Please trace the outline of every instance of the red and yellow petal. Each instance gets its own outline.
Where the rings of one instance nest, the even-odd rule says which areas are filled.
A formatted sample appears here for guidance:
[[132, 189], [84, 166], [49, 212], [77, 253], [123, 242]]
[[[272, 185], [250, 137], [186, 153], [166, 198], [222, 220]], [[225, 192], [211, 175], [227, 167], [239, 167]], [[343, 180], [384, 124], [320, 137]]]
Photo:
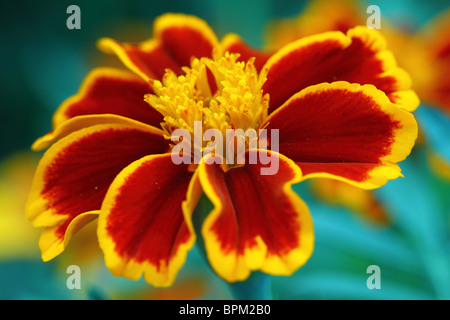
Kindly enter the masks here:
[[146, 81], [150, 81], [153, 79], [161, 79], [164, 74], [166, 69], [170, 69], [177, 74], [181, 74], [182, 72], [180, 66], [170, 54], [165, 49], [158, 39], [151, 39], [143, 42], [137, 45], [129, 43], [121, 43], [113, 39], [107, 38], [103, 38], [98, 41], [98, 48], [106, 53], [118, 55], [117, 56], [127, 68], [134, 72]]
[[[123, 276], [137, 281], [143, 274], [146, 281], [155, 286], [170, 286], [174, 281], [177, 273], [184, 263], [188, 252], [194, 245], [196, 237], [191, 223], [186, 222], [183, 214], [182, 205], [183, 201], [188, 202], [195, 201], [193, 194], [197, 194], [192, 188], [191, 180], [194, 173], [188, 170], [188, 165], [177, 165], [173, 163], [170, 154], [148, 156], [132, 163], [119, 174], [112, 184], [103, 203], [99, 220], [98, 236], [100, 245], [105, 255], [106, 264], [115, 276]], [[187, 207], [195, 207], [196, 203], [192, 203]]]
[[267, 80], [263, 87], [264, 92], [270, 94], [270, 102], [269, 113], [277, 109], [294, 94], [309, 86], [325, 82], [344, 81], [362, 84], [371, 84], [384, 92], [392, 102], [403, 108], [412, 111], [419, 105], [419, 99], [411, 88], [411, 80], [408, 74], [402, 69], [398, 68], [392, 53], [386, 49], [385, 41], [376, 30], [371, 30], [365, 27], [356, 27], [348, 31], [346, 35], [337, 31], [332, 31], [304, 38], [289, 44], [281, 49], [269, 59], [264, 67], [268, 69]]
[[175, 14], [169, 13], [161, 16], [156, 19], [154, 25], [154, 36], [162, 41], [164, 47], [175, 59], [181, 66], [190, 66], [190, 62], [193, 57], [199, 58], [204, 57], [212, 57], [213, 50], [218, 44], [218, 40], [214, 32], [208, 24], [203, 20], [195, 16], [182, 14]]
[[[101, 114], [97, 115], [91, 115], [79, 116], [71, 118], [64, 122], [60, 125], [56, 127], [56, 129], [37, 139], [33, 144], [31, 148], [35, 151], [38, 151], [46, 148], [53, 143], [65, 137], [73, 132], [92, 126], [96, 125], [105, 124], [122, 124], [126, 125], [133, 124], [137, 126], [142, 126], [143, 124], [137, 121], [124, 117], [116, 115], [110, 114]], [[163, 132], [162, 129], [153, 128], [152, 130], [156, 133], [159, 132], [162, 136]]]
[[104, 38], [99, 40], [98, 45], [101, 50], [107, 53], [116, 54], [121, 61], [130, 69], [147, 81], [153, 79], [161, 79], [164, 74], [166, 69], [170, 69], [177, 74], [182, 74], [181, 66], [190, 66], [190, 62], [193, 57], [211, 57], [213, 49], [219, 43], [213, 31], [205, 21], [194, 16], [182, 14], [164, 14], [156, 19], [154, 23], [154, 37], [137, 45], [128, 43], [121, 43], [109, 38]]
[[[205, 219], [202, 226], [202, 233], [208, 258], [212, 267], [221, 277], [230, 282], [245, 280], [250, 275], [251, 271], [259, 270], [273, 275], [290, 275], [305, 263], [312, 254], [314, 238], [312, 221], [307, 207], [297, 194], [290, 187], [301, 180], [301, 171], [294, 163], [282, 155], [272, 152], [271, 156], [276, 156], [279, 161], [279, 169], [275, 175], [261, 175], [260, 170], [264, 166], [260, 164], [249, 164], [227, 170], [221, 165], [212, 164], [208, 165], [204, 163], [199, 166], [199, 179], [204, 191], [215, 207]], [[249, 152], [258, 152], [254, 150]]]
[[162, 115], [154, 109], [150, 107], [144, 100], [144, 95], [153, 92], [151, 86], [139, 77], [129, 71], [111, 68], [97, 68], [90, 72], [84, 81], [78, 93], [64, 101], [55, 113], [53, 119], [53, 127], [56, 128], [68, 120], [78, 116], [106, 114], [114, 114], [132, 119], [158, 127], [163, 120]]
[[296, 162], [302, 169], [303, 179], [315, 177], [332, 178], [344, 181], [365, 189], [373, 189], [381, 186], [389, 180], [402, 176], [397, 163], [405, 159], [414, 145], [417, 135], [417, 123], [412, 114], [389, 101], [385, 94], [371, 85], [350, 84], [346, 82], [322, 83], [309, 87], [294, 95], [282, 106], [269, 116], [266, 122], [268, 130], [279, 129], [279, 152]]
[[378, 164], [358, 163], [346, 162], [348, 163], [328, 162], [313, 162], [296, 162], [299, 167], [301, 168], [304, 175], [303, 179], [318, 178], [328, 178], [344, 182], [363, 189], [370, 190], [378, 188], [384, 185], [389, 181], [403, 176], [400, 168], [397, 164], [383, 163]]
[[[60, 249], [60, 244], [66, 241], [67, 229], [72, 221], [81, 214], [101, 209], [103, 199], [110, 184], [121, 170], [134, 161], [150, 154], [162, 153], [168, 150], [168, 146], [160, 131], [149, 126], [137, 122], [126, 124], [106, 124], [96, 125], [73, 132], [51, 146], [43, 156], [36, 170], [26, 207], [26, 217], [37, 227], [56, 227], [46, 233], [53, 233], [53, 241], [57, 243], [52, 247], [46, 240], [44, 247]], [[54, 256], [56, 252], [50, 253], [42, 252], [46, 256]]]
[[243, 61], [245, 62], [252, 58], [255, 58], [254, 64], [258, 72], [260, 72], [267, 61], [273, 53], [264, 51], [258, 50], [247, 45], [238, 35], [234, 34], [228, 34], [221, 40], [221, 49], [225, 54], [225, 52], [236, 53], [240, 54], [238, 61]]

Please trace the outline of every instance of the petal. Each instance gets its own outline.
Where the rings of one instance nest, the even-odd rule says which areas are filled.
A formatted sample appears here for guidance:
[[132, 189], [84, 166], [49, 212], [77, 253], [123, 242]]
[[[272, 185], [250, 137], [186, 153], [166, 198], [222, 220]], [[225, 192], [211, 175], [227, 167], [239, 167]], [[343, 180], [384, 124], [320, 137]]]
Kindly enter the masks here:
[[412, 114], [391, 103], [385, 94], [371, 85], [350, 84], [346, 82], [335, 82], [330, 84], [326, 83], [308, 87], [292, 97], [282, 106], [268, 117], [266, 121], [268, 131], [279, 128], [279, 152], [293, 160], [301, 167], [304, 179], [312, 177], [330, 177], [339, 179], [367, 189], [379, 187], [389, 180], [400, 176], [400, 170], [396, 163], [405, 159], [414, 145], [417, 134], [417, 124]]
[[211, 57], [213, 49], [219, 43], [213, 31], [204, 20], [193, 16], [182, 14], [164, 14], [156, 19], [154, 23], [154, 37], [137, 45], [126, 43], [121, 43], [109, 38], [100, 39], [98, 45], [101, 50], [107, 53], [113, 53], [131, 70], [135, 72], [145, 80], [156, 79], [161, 79], [164, 74], [166, 69], [170, 69], [177, 74], [182, 74], [181, 66], [190, 66], [191, 57]]
[[263, 87], [264, 92], [270, 94], [270, 104], [269, 113], [275, 110], [294, 94], [309, 86], [325, 82], [332, 82], [341, 80], [361, 84], [371, 84], [386, 93], [392, 102], [408, 110], [413, 110], [420, 104], [417, 96], [411, 89], [411, 80], [409, 76], [404, 70], [397, 67], [396, 62], [391, 52], [386, 50], [385, 40], [375, 31], [364, 27], [357, 27], [348, 31], [346, 35], [337, 31], [328, 32], [298, 40], [282, 48], [268, 60], [264, 68], [268, 68], [267, 80]]
[[243, 61], [245, 62], [252, 58], [255, 58], [254, 64], [258, 72], [260, 72], [265, 64], [272, 54], [273, 53], [266, 52], [249, 47], [238, 35], [234, 34], [228, 34], [221, 40], [221, 47], [223, 52], [238, 53], [241, 55], [238, 61]]
[[[53, 143], [63, 138], [71, 133], [87, 127], [102, 124], [133, 124], [139, 126], [143, 124], [128, 118], [119, 116], [111, 114], [102, 114], [100, 115], [93, 115], [79, 116], [69, 119], [61, 124], [62, 125], [57, 126], [55, 130], [50, 132], [36, 140], [31, 147], [33, 151], [38, 151], [46, 148]], [[156, 133], [157, 132], [164, 134], [162, 130], [155, 128], [151, 129]]]
[[307, 206], [291, 188], [292, 184], [299, 182], [301, 178], [301, 172], [294, 162], [272, 151], [271, 155], [279, 158], [279, 169], [275, 175], [261, 175], [260, 170], [264, 165], [258, 164], [247, 165], [232, 168], [226, 171], [221, 165], [203, 163], [199, 167], [199, 177], [204, 191], [215, 207], [205, 219], [202, 226], [202, 233], [208, 258], [213, 268], [221, 277], [230, 282], [245, 280], [249, 276], [251, 271], [257, 270], [276, 275], [290, 275], [306, 262], [312, 253], [314, 239], [312, 221]]
[[180, 66], [177, 62], [165, 49], [160, 41], [156, 39], [151, 39], [143, 42], [137, 45], [128, 43], [121, 43], [113, 39], [107, 38], [103, 38], [98, 41], [98, 48], [106, 53], [115, 54], [122, 62], [125, 66], [147, 81], [154, 79], [161, 79], [164, 74], [166, 69], [170, 69], [180, 75], [182, 72]]
[[[88, 127], [72, 133], [51, 146], [43, 156], [36, 170], [26, 208], [27, 219], [37, 227], [59, 227], [51, 232], [55, 235], [52, 240], [60, 242], [66, 241], [67, 228], [74, 219], [81, 214], [94, 211], [100, 209], [105, 194], [110, 184], [118, 173], [130, 163], [149, 154], [162, 153], [166, 151], [168, 147], [166, 140], [162, 137], [161, 133], [146, 125], [120, 124], [105, 124]], [[51, 246], [47, 241], [46, 248]]]
[[328, 178], [348, 183], [359, 188], [370, 190], [381, 187], [389, 181], [402, 176], [400, 167], [398, 165], [386, 163], [382, 164], [354, 163], [350, 162], [346, 163], [328, 162], [317, 162], [313, 163], [309, 162], [296, 162], [298, 166], [302, 169], [303, 175], [303, 179], [318, 178]]
[[183, 215], [182, 204], [185, 200], [193, 173], [189, 171], [187, 165], [177, 165], [172, 162], [170, 154], [148, 156], [132, 163], [119, 174], [112, 184], [103, 203], [99, 220], [98, 236], [100, 245], [105, 255], [106, 264], [115, 276], [123, 276], [130, 279], [137, 280], [144, 274], [145, 280], [155, 286], [168, 286], [172, 284], [178, 271], [184, 263], [188, 252], [193, 246], [195, 241], [195, 235], [191, 222], [187, 223]]
[[154, 34], [156, 38], [160, 39], [164, 47], [175, 59], [181, 66], [190, 66], [191, 57], [212, 57], [213, 48], [218, 45], [218, 41], [214, 32], [208, 24], [203, 20], [195, 16], [182, 14], [175, 14], [169, 13], [161, 16], [156, 19], [154, 25]]
[[64, 101], [55, 114], [53, 118], [53, 127], [56, 128], [67, 120], [78, 116], [98, 114], [113, 114], [137, 120], [158, 127], [163, 120], [163, 116], [144, 101], [144, 95], [153, 92], [149, 84], [144, 81], [139, 77], [128, 71], [110, 68], [97, 68], [90, 72], [84, 81], [78, 93]]

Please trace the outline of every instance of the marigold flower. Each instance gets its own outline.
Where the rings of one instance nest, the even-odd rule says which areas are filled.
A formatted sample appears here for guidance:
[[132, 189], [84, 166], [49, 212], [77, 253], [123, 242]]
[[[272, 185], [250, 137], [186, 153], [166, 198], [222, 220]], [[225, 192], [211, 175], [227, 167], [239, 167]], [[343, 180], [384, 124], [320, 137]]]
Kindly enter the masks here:
[[[64, 102], [55, 114], [53, 131], [35, 142], [34, 150], [50, 146], [38, 166], [27, 206], [27, 217], [37, 226], [46, 227], [40, 241], [43, 259], [47, 261], [62, 252], [73, 233], [95, 217], [99, 216], [98, 237], [108, 267], [115, 275], [133, 279], [143, 277], [154, 286], [167, 286], [172, 284], [197, 236], [192, 223], [194, 210], [203, 192], [215, 206], [202, 223], [201, 232], [209, 262], [218, 275], [230, 282], [245, 280], [254, 269], [277, 275], [290, 275], [306, 262], [312, 254], [314, 238], [312, 220], [307, 206], [290, 186], [307, 178], [326, 177], [340, 180], [365, 189], [376, 188], [401, 175], [398, 163], [409, 154], [417, 136], [417, 124], [410, 111], [419, 105], [407, 74], [400, 69], [378, 33], [363, 27], [353, 28], [346, 33], [329, 32], [298, 40], [269, 55], [250, 48], [236, 35], [229, 35], [219, 42], [211, 29], [204, 21], [192, 16], [168, 14], [155, 20], [154, 38], [138, 45], [124, 44], [106, 38], [98, 43], [102, 49], [116, 54], [132, 72], [101, 68], [88, 75], [78, 94]], [[273, 175], [260, 175], [263, 163], [238, 165], [208, 164], [208, 159], [197, 165], [174, 163], [171, 158], [172, 141], [168, 138], [175, 129], [192, 130], [194, 121], [201, 121], [204, 128], [227, 129], [279, 129], [279, 151], [246, 149], [246, 157], [264, 151], [279, 159], [279, 170]]]

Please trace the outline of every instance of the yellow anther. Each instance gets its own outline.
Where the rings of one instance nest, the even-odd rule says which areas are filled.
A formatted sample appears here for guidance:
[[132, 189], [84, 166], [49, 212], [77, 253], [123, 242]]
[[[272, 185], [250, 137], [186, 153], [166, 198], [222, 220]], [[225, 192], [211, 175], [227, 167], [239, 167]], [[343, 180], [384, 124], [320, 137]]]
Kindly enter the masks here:
[[210, 129], [218, 129], [225, 138], [227, 129], [241, 129], [245, 131], [249, 129], [259, 129], [267, 116], [269, 96], [263, 94], [262, 86], [266, 79], [265, 73], [258, 75], [253, 58], [246, 62], [238, 62], [239, 55], [226, 52], [223, 56], [214, 51], [212, 59], [207, 58], [193, 59], [190, 68], [183, 66], [184, 75], [178, 76], [171, 70], [167, 70], [161, 81], [154, 80], [152, 84], [154, 93], [145, 95], [145, 101], [164, 116], [164, 122], [160, 124], [169, 140], [173, 131], [180, 128], [188, 130], [192, 135], [194, 131], [194, 121], [202, 121], [203, 131]]

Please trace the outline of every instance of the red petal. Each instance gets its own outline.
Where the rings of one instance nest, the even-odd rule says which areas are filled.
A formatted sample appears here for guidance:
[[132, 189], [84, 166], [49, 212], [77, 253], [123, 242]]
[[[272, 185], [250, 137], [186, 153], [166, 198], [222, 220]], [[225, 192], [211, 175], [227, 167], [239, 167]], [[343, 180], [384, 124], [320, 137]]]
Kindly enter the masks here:
[[301, 180], [301, 172], [293, 162], [283, 156], [274, 153], [270, 154], [279, 160], [279, 168], [275, 175], [261, 175], [261, 170], [264, 166], [260, 164], [249, 164], [224, 171], [220, 165], [210, 164], [201, 164], [199, 168], [199, 177], [204, 191], [214, 205], [214, 210], [208, 215], [203, 224], [202, 231], [208, 258], [215, 271], [227, 281], [237, 281], [246, 279], [252, 270], [260, 270], [267, 273], [276, 274], [291, 274], [307, 261], [313, 250], [313, 231], [311, 218], [308, 209], [295, 192], [291, 189], [291, 185]]
[[105, 254], [106, 263], [115, 276], [121, 275], [135, 280], [140, 278], [143, 272], [146, 280], [150, 283], [157, 286], [168, 286], [174, 281], [177, 272], [184, 263], [188, 250], [192, 248], [195, 241], [195, 236], [191, 224], [185, 222], [182, 210], [182, 203], [186, 198], [187, 193], [193, 173], [188, 171], [188, 165], [176, 165], [172, 162], [170, 154], [149, 156], [132, 163], [119, 174], [111, 186], [103, 204], [99, 220], [99, 237], [100, 245]]
[[166, 50], [158, 39], [151, 39], [137, 45], [126, 43], [121, 43], [109, 38], [104, 38], [99, 40], [98, 45], [101, 50], [107, 53], [115, 53], [124, 65], [147, 81], [151, 79], [161, 79], [164, 74], [166, 69], [170, 69], [177, 74], [183, 74], [179, 64]]
[[165, 14], [156, 19], [154, 25], [154, 37], [137, 45], [126, 43], [120, 43], [112, 39], [108, 38], [101, 39], [98, 44], [99, 48], [104, 52], [116, 54], [118, 57], [126, 66], [146, 80], [155, 79], [161, 79], [164, 74], [166, 69], [170, 69], [179, 75], [182, 74], [181, 66], [190, 66], [190, 62], [193, 57], [211, 57], [213, 49], [218, 43], [216, 36], [206, 22], [194, 16], [179, 14]]
[[340, 32], [329, 32], [304, 38], [290, 44], [283, 48], [270, 58], [265, 66], [268, 70], [267, 79], [263, 87], [264, 92], [270, 94], [270, 104], [269, 113], [275, 110], [294, 94], [309, 86], [325, 82], [344, 81], [362, 84], [372, 84], [387, 94], [393, 102], [409, 110], [413, 110], [419, 105], [419, 101], [414, 92], [410, 90], [411, 80], [404, 70], [398, 68], [392, 55], [386, 48], [384, 40], [375, 30], [371, 30], [364, 27], [357, 27], [348, 31], [347, 36]]
[[53, 119], [54, 129], [67, 120], [77, 116], [99, 114], [113, 114], [118, 115], [136, 120], [158, 127], [163, 120], [162, 115], [154, 109], [149, 106], [144, 100], [144, 95], [153, 92], [149, 84], [144, 81], [139, 77], [130, 72], [123, 70], [108, 68], [99, 68], [93, 70], [85, 79], [78, 93], [74, 96], [66, 100], [59, 108], [55, 114]]
[[119, 172], [130, 163], [147, 155], [165, 152], [168, 148], [166, 141], [159, 132], [146, 125], [107, 124], [92, 126], [75, 132], [62, 139], [49, 148], [41, 160], [36, 171], [27, 205], [27, 218], [37, 226], [43, 226], [52, 227], [58, 225], [55, 241], [63, 241], [68, 226], [74, 218], [83, 213], [100, 209], [105, 194], [110, 184]]
[[266, 52], [256, 49], [252, 48], [245, 43], [238, 35], [232, 34], [227, 34], [223, 39], [221, 43], [222, 49], [223, 52], [238, 53], [241, 55], [238, 61], [242, 61], [246, 62], [251, 58], [255, 58], [254, 64], [258, 72], [260, 72], [265, 64], [272, 54], [273, 53]]
[[[74, 132], [87, 127], [96, 125], [105, 124], [118, 124], [133, 125], [142, 126], [143, 124], [137, 121], [133, 120], [129, 118], [111, 114], [100, 114], [98, 115], [92, 115], [78, 116], [69, 119], [61, 124], [62, 125], [57, 126], [55, 130], [48, 133], [35, 141], [32, 146], [32, 150], [38, 151], [43, 149], [55, 142]], [[163, 131], [159, 129], [152, 127], [152, 129], [155, 133], [159, 132], [162, 136]]]
[[190, 66], [190, 62], [193, 57], [199, 58], [204, 57], [212, 57], [213, 48], [219, 43], [213, 31], [205, 21], [197, 17], [181, 14], [165, 14], [155, 20], [154, 31], [155, 37], [160, 39], [165, 49], [173, 56], [180, 66]]
[[266, 120], [268, 130], [279, 129], [279, 151], [300, 165], [304, 176], [322, 173], [351, 180], [362, 187], [371, 188], [384, 184], [387, 180], [399, 176], [400, 172], [395, 163], [404, 160], [411, 150], [417, 136], [417, 125], [413, 115], [391, 103], [382, 92], [370, 85], [351, 84], [344, 82], [335, 82], [331, 84], [322, 84], [309, 87], [292, 97]]

